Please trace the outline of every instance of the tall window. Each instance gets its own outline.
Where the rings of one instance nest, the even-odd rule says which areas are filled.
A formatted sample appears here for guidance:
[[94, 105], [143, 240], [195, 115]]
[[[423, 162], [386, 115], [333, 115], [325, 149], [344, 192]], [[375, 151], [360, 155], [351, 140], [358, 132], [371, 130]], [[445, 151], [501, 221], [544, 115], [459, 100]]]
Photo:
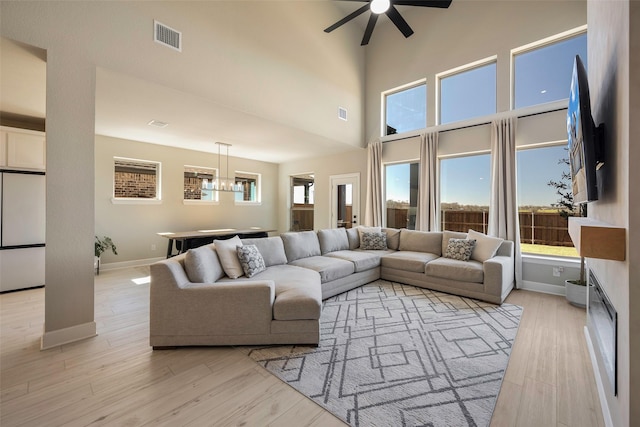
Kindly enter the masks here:
[[114, 198], [119, 199], [135, 199], [160, 200], [160, 163], [150, 161], [115, 157], [114, 160]]
[[260, 188], [261, 175], [253, 173], [236, 171], [235, 176], [235, 182], [243, 185], [243, 191], [235, 194], [235, 201], [239, 203], [253, 203], [255, 204], [260, 203], [261, 199]]
[[[571, 194], [568, 160], [568, 153], [565, 144], [524, 149], [517, 150], [517, 181], [520, 228], [522, 252], [561, 256], [578, 256], [568, 233], [568, 220], [560, 213], [567, 208], [560, 202], [571, 200], [557, 193]], [[564, 184], [568, 187], [563, 189]]]
[[496, 113], [496, 58], [490, 58], [489, 62], [483, 59], [482, 64], [466, 66], [437, 75], [436, 77], [439, 82], [439, 123], [444, 124]]
[[426, 128], [426, 108], [427, 103], [426, 94], [426, 82], [386, 92], [384, 95], [385, 116], [383, 121], [385, 128], [382, 135], [388, 135]]
[[440, 159], [441, 189], [441, 229], [445, 230], [466, 232], [470, 229], [485, 233], [487, 229], [490, 198], [490, 154], [482, 154]]
[[291, 195], [292, 199], [291, 214], [291, 222], [290, 227], [291, 231], [300, 231], [313, 230], [314, 226], [314, 192], [315, 188], [314, 181], [314, 176], [310, 174], [291, 176]]
[[218, 201], [218, 192], [213, 190], [213, 181], [217, 176], [217, 171], [216, 169], [193, 166], [184, 166], [184, 200], [197, 201]]
[[400, 228], [415, 229], [418, 191], [418, 183], [419, 163], [388, 164], [385, 168], [386, 217], [386, 226], [392, 228]]
[[512, 104], [515, 109], [565, 99], [569, 97], [571, 79], [574, 60], [576, 54], [580, 56], [586, 68], [587, 65], [587, 35], [585, 31], [565, 37], [557, 37], [535, 44], [512, 50], [514, 90]]

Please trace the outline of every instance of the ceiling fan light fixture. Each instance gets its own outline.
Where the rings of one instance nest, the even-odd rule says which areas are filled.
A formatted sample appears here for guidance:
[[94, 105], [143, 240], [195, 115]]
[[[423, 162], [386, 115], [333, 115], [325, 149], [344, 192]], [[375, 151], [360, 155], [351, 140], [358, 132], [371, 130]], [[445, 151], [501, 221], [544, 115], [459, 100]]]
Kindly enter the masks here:
[[390, 5], [390, 0], [372, 0], [370, 4], [370, 8], [372, 12], [376, 14], [380, 14], [385, 12], [389, 9]]

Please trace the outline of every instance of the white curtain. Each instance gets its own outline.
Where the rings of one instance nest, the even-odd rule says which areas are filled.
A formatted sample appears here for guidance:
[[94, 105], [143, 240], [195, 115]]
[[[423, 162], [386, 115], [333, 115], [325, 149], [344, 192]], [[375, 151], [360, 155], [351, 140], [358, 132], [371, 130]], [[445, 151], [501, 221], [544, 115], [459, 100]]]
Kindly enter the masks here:
[[426, 231], [437, 231], [440, 227], [439, 221], [438, 198], [439, 185], [438, 181], [437, 168], [438, 132], [429, 132], [431, 133], [421, 134], [420, 153], [418, 197], [417, 210], [416, 229]]
[[373, 226], [383, 226], [383, 203], [382, 199], [383, 195], [382, 178], [382, 144], [379, 140], [369, 143], [368, 148], [367, 173], [367, 189], [365, 213], [365, 221], [364, 225]]
[[493, 121], [491, 125], [492, 138], [491, 145], [491, 198], [489, 212], [488, 234], [494, 236], [513, 241], [515, 248], [515, 278], [516, 288], [520, 286], [522, 279], [522, 269], [518, 209], [516, 191], [516, 146], [515, 135], [517, 119], [514, 117]]

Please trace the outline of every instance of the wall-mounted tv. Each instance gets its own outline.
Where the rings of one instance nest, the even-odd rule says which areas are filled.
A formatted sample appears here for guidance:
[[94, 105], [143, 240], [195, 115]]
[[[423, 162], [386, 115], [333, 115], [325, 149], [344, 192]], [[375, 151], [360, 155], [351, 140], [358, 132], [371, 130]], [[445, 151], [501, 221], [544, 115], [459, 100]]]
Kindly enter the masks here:
[[579, 55], [575, 56], [567, 116], [568, 146], [574, 203], [583, 203], [598, 200], [598, 189], [596, 171], [604, 165], [603, 140], [603, 125], [596, 127], [591, 114], [590, 98], [587, 74]]

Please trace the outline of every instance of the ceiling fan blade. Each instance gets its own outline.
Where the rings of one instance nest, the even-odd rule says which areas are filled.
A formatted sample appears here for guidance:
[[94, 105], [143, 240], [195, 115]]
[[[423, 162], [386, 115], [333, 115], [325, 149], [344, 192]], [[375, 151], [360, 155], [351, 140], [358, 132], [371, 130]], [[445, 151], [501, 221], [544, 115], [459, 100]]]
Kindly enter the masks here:
[[364, 46], [368, 44], [379, 15], [374, 13], [371, 13], [361, 44], [361, 46]]
[[395, 7], [395, 6], [391, 5], [391, 7], [387, 10], [386, 14], [390, 19], [402, 33], [406, 39], [414, 33], [414, 32], [404, 18], [403, 18]]
[[394, 5], [399, 5], [427, 7], [444, 8], [448, 8], [453, 0], [393, 0], [390, 2]]
[[369, 3], [368, 3], [363, 6], [345, 17], [334, 24], [328, 27], [324, 30], [327, 34], [334, 30], [353, 19], [370, 9]]

